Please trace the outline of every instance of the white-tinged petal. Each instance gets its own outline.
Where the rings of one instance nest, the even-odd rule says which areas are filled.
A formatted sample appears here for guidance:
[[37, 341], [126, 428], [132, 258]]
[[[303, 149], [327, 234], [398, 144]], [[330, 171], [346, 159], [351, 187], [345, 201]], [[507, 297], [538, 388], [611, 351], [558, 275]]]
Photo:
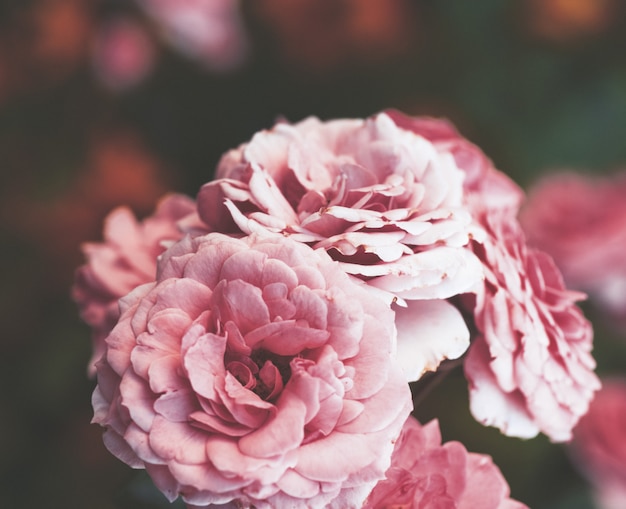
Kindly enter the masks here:
[[417, 381], [426, 371], [435, 371], [444, 359], [455, 359], [461, 356], [468, 348], [470, 335], [466, 324], [459, 310], [445, 300], [409, 301], [406, 307], [394, 306], [396, 314], [396, 325], [398, 332], [398, 360], [409, 382]]
[[486, 345], [484, 345], [484, 339], [480, 336], [469, 350], [464, 366], [466, 375], [470, 383], [470, 410], [476, 420], [486, 426], [494, 426], [501, 430], [504, 435], [522, 438], [534, 438], [540, 430], [537, 424], [529, 414], [523, 397], [520, 392], [517, 398], [515, 392], [507, 393], [503, 391], [485, 361], [489, 357]]
[[404, 257], [394, 263], [382, 264], [367, 266], [356, 266], [348, 264], [342, 264], [342, 268], [352, 274], [360, 274], [366, 276], [380, 276], [368, 282], [373, 286], [391, 292], [400, 297], [409, 300], [445, 299], [471, 290], [479, 282], [483, 279], [483, 266], [475, 255], [468, 250], [447, 247], [443, 246]]

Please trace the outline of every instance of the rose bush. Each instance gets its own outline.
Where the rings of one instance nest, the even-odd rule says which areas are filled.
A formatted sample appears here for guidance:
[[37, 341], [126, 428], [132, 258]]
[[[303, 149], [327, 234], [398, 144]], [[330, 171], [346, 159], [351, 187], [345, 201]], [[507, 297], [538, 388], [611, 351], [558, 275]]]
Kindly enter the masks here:
[[162, 199], [153, 215], [139, 223], [129, 208], [123, 207], [116, 209], [107, 216], [104, 226], [104, 243], [85, 243], [82, 248], [87, 260], [86, 264], [77, 269], [72, 294], [80, 309], [82, 319], [91, 326], [93, 345], [89, 369], [90, 374], [96, 374], [94, 365], [104, 352], [104, 339], [115, 325], [119, 317], [118, 300], [139, 285], [152, 281], [156, 276], [157, 257], [165, 250], [167, 244], [180, 239], [185, 230], [191, 231], [200, 226], [195, 215], [195, 202], [184, 195], [171, 195]]
[[621, 509], [626, 499], [626, 429], [624, 425], [626, 421], [626, 378], [610, 378], [603, 381], [603, 386], [590, 405], [589, 411], [581, 420], [574, 431], [574, 438], [570, 448], [574, 462], [581, 472], [588, 478], [595, 488], [599, 507], [603, 509]]
[[139, 287], [120, 301], [122, 313], [118, 323], [106, 339], [106, 353], [97, 365], [98, 385], [93, 395], [94, 421], [105, 427], [104, 441], [111, 452], [131, 466], [146, 469], [154, 481], [171, 501], [180, 495], [192, 508], [232, 502], [248, 507], [317, 507], [358, 508], [389, 466], [394, 443], [412, 407], [409, 388], [395, 359], [395, 316], [389, 306], [343, 272], [325, 253], [283, 237], [237, 239], [218, 234], [184, 238], [165, 252], [160, 261], [156, 281]]
[[438, 422], [434, 420], [423, 426], [415, 419], [411, 417], [406, 422], [393, 452], [391, 466], [387, 472], [385, 480], [379, 482], [366, 501], [363, 509], [433, 509], [437, 508], [456, 509], [523, 509], [527, 506], [509, 498], [509, 487], [501, 472], [488, 455], [469, 453], [461, 443], [457, 442], [442, 443]]
[[626, 173], [618, 174], [612, 177], [592, 177], [570, 172], [561, 172], [542, 179], [531, 189], [528, 199], [520, 214], [520, 220], [531, 243], [553, 256], [569, 285], [584, 290], [606, 310], [617, 316], [626, 317], [626, 264], [623, 254], [626, 247], [626, 201], [623, 196], [626, 191]]
[[554, 441], [570, 440], [572, 429], [581, 416], [585, 414], [595, 391], [599, 388], [599, 380], [593, 371], [595, 362], [592, 356], [592, 327], [575, 304], [584, 295], [566, 290], [559, 271], [547, 254], [527, 247], [520, 225], [505, 212], [487, 211], [482, 216], [482, 223], [488, 235], [483, 243], [473, 243], [473, 249], [485, 266], [486, 276], [483, 290], [477, 293], [475, 302], [471, 305], [479, 335], [472, 343], [464, 364], [466, 375], [470, 383], [470, 402], [473, 415], [483, 424], [496, 426], [509, 436], [531, 437], [542, 431]]

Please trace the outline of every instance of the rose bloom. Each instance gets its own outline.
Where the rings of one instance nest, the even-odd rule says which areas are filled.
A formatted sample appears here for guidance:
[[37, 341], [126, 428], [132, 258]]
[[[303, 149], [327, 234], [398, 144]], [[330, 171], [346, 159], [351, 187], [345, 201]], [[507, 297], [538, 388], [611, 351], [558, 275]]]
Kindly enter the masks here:
[[411, 416], [406, 422], [393, 452], [391, 465], [386, 474], [386, 479], [379, 482], [364, 504], [363, 509], [424, 509], [428, 508], [463, 509], [523, 509], [527, 506], [509, 498], [509, 487], [501, 472], [488, 455], [469, 453], [460, 442], [453, 441], [442, 444], [438, 422], [434, 420], [423, 426]]
[[155, 22], [171, 46], [210, 69], [216, 71], [228, 71], [240, 65], [246, 56], [248, 44], [241, 17], [239, 0], [137, 0], [138, 3]]
[[195, 202], [184, 195], [171, 195], [162, 199], [153, 215], [139, 222], [128, 208], [122, 207], [116, 209], [107, 216], [104, 226], [104, 243], [87, 243], [81, 246], [88, 262], [76, 271], [72, 294], [80, 309], [82, 319], [92, 328], [93, 350], [88, 370], [91, 375], [95, 375], [95, 363], [102, 355], [105, 349], [104, 339], [115, 325], [119, 317], [118, 299], [122, 297], [138, 286], [154, 280], [156, 276], [157, 257], [164, 251], [168, 244], [180, 239], [192, 223], [195, 212]]
[[538, 182], [531, 190], [526, 204], [521, 213], [520, 220], [531, 243], [552, 255], [569, 285], [586, 291], [605, 309], [617, 316], [626, 316], [626, 262], [623, 254], [626, 247], [626, 201], [623, 196], [626, 191], [626, 173], [617, 174], [613, 177], [594, 177], [568, 172], [561, 172], [549, 176]]
[[571, 429], [585, 412], [599, 382], [593, 371], [595, 363], [590, 354], [592, 343], [592, 329], [574, 302], [584, 298], [582, 294], [566, 290], [559, 272], [549, 255], [527, 247], [525, 238], [516, 217], [524, 195], [517, 185], [495, 168], [479, 149], [462, 138], [451, 125], [438, 120], [411, 118], [393, 111], [393, 118], [396, 123], [429, 139], [438, 150], [448, 151], [454, 155], [457, 165], [465, 170], [466, 178], [464, 182], [466, 201], [474, 219], [484, 232], [484, 238], [472, 240], [471, 248], [484, 265], [485, 283], [475, 291], [476, 297], [464, 298], [465, 307], [474, 314], [478, 337], [473, 341], [464, 364], [466, 375], [470, 383], [470, 405], [473, 415], [483, 424], [496, 426], [509, 436], [531, 437], [541, 431], [557, 442], [571, 438]]
[[626, 378], [610, 378], [603, 381], [603, 387], [597, 394], [590, 406], [589, 411], [581, 420], [574, 431], [574, 439], [571, 444], [570, 449], [575, 464], [594, 486], [599, 507], [603, 509], [623, 509], [626, 496]]
[[120, 301], [122, 315], [106, 341], [106, 354], [98, 364], [98, 385], [93, 395], [94, 421], [105, 427], [104, 442], [112, 453], [133, 467], [146, 469], [156, 484], [171, 501], [180, 495], [190, 507], [235, 503], [242, 507], [358, 508], [389, 467], [393, 445], [412, 407], [410, 390], [395, 359], [395, 313], [362, 284], [350, 278], [327, 254], [286, 238], [253, 236], [238, 239], [215, 233], [184, 238], [161, 255], [156, 281], [139, 287]]
[[[279, 123], [270, 130], [257, 133], [251, 141], [224, 155], [217, 169], [216, 179], [204, 185], [198, 195], [198, 214], [211, 230], [234, 234], [260, 232], [284, 236], [327, 250], [346, 272], [366, 281], [371, 287], [386, 293], [406, 307], [396, 306], [401, 351], [418, 348], [413, 338], [431, 336], [432, 330], [438, 330], [436, 337], [419, 355], [424, 359], [421, 368], [406, 371], [409, 379], [417, 379], [423, 371], [435, 369], [443, 358], [456, 358], [464, 352], [469, 342], [469, 332], [457, 309], [444, 300], [472, 289], [483, 277], [481, 264], [467, 247], [471, 237], [480, 236], [480, 229], [475, 229], [464, 198], [464, 172], [451, 152], [438, 149], [425, 137], [398, 126], [389, 115], [382, 113], [365, 120], [345, 119], [323, 122], [313, 117], [296, 124]], [[417, 327], [427, 328], [422, 335]]]
[[565, 441], [571, 439], [571, 430], [581, 416], [585, 414], [595, 391], [599, 388], [599, 381], [593, 371], [596, 363], [590, 353], [592, 346], [592, 327], [575, 304], [584, 295], [566, 290], [559, 271], [547, 254], [527, 247], [521, 227], [510, 214], [500, 211], [484, 211], [481, 222], [489, 235], [482, 244], [473, 243], [474, 251], [486, 267], [486, 277], [483, 290], [477, 293], [473, 309], [478, 336], [472, 343], [465, 361], [465, 372], [470, 384], [470, 407], [475, 418], [484, 424], [496, 426], [507, 435], [531, 438], [541, 431], [554, 441]]

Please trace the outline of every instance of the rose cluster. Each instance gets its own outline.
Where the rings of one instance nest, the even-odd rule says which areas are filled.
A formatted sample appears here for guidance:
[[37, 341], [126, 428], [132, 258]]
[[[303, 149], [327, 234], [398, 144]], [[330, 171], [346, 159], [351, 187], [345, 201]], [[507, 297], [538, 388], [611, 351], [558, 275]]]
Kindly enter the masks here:
[[528, 247], [517, 218], [523, 192], [447, 122], [386, 111], [365, 119], [346, 119], [323, 122], [313, 117], [293, 125], [282, 121], [221, 157], [214, 179], [200, 188], [196, 201], [178, 195], [165, 198], [153, 216], [139, 222], [125, 209], [115, 211], [106, 222], [104, 243], [86, 245], [87, 264], [78, 270], [73, 294], [93, 332], [97, 386], [93, 395], [94, 421], [104, 427], [104, 441], [109, 451], [134, 468], [145, 468], [158, 488], [171, 500], [181, 497], [189, 507], [324, 507], [347, 508], [435, 507], [520, 508], [525, 506], [512, 500], [502, 474], [487, 456], [468, 452], [457, 442], [442, 444], [436, 421], [423, 427], [412, 418], [411, 384], [449, 359], [461, 359], [470, 386], [470, 409], [477, 420], [512, 436], [530, 437], [542, 432], [554, 441], [566, 441], [600, 385], [593, 368], [591, 327], [575, 303], [583, 296], [567, 290], [550, 256]]

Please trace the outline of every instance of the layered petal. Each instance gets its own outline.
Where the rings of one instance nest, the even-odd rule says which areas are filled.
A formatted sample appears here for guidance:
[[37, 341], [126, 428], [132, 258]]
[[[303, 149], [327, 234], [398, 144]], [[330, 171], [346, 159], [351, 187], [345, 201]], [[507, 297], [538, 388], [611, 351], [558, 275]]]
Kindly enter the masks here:
[[595, 391], [601, 386], [594, 372], [595, 363], [590, 353], [592, 348], [592, 328], [575, 303], [584, 296], [565, 288], [559, 272], [549, 256], [526, 246], [524, 235], [514, 216], [498, 211], [488, 211], [479, 216], [489, 236], [482, 244], [474, 243], [474, 250], [487, 269], [484, 287], [471, 306], [479, 336], [472, 345], [465, 366], [465, 372], [470, 384], [471, 409], [476, 419], [485, 424], [499, 427], [506, 434], [530, 438], [540, 431], [555, 441], [570, 440], [573, 427], [586, 412]]
[[482, 278], [480, 266], [466, 247], [471, 237], [476, 236], [464, 197], [465, 173], [453, 156], [424, 137], [397, 125], [389, 115], [382, 113], [365, 120], [344, 119], [325, 122], [310, 118], [294, 125], [279, 123], [273, 129], [256, 134], [250, 142], [226, 154], [218, 167], [217, 179], [204, 185], [198, 195], [198, 212], [209, 228], [218, 231], [286, 235], [317, 248], [325, 249], [335, 259], [343, 263], [344, 270], [404, 298], [413, 299], [446, 298], [464, 291]]

